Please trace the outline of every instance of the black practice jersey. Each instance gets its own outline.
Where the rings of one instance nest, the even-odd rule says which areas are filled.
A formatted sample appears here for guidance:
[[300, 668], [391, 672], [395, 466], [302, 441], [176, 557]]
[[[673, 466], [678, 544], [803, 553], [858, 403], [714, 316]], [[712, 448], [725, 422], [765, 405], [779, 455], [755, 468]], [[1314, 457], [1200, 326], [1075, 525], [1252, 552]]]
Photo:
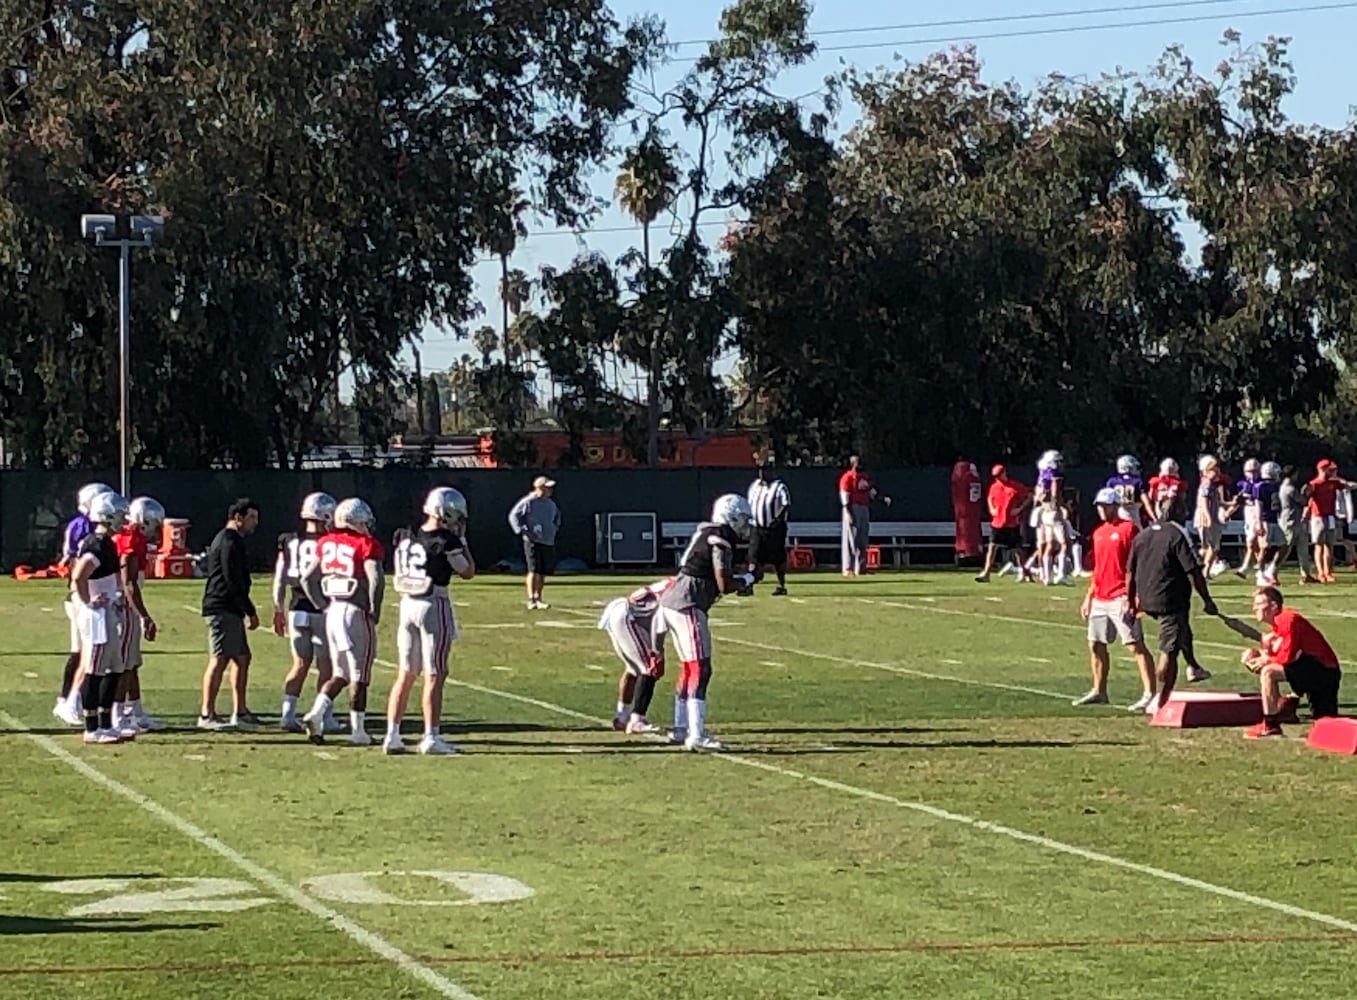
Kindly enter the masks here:
[[95, 533], [83, 538], [78, 550], [77, 561], [87, 555], [96, 557], [96, 567], [89, 578], [93, 580], [103, 579], [118, 573], [120, 566], [120, 560], [115, 543], [111, 535]]
[[401, 528], [393, 536], [395, 590], [410, 596], [424, 596], [434, 587], [447, 587], [454, 575], [453, 558], [463, 552], [465, 542], [450, 530], [442, 528], [427, 531], [422, 528]]
[[313, 568], [317, 561], [317, 541], [323, 532], [303, 531], [298, 533], [286, 533], [279, 536], [278, 545], [278, 557], [281, 563], [283, 580], [292, 593], [290, 610], [314, 613], [319, 611], [306, 595], [300, 582]]
[[697, 528], [679, 560], [679, 570], [673, 585], [660, 596], [660, 604], [675, 610], [694, 608], [706, 611], [719, 599], [720, 593], [715, 572], [719, 564], [727, 573], [734, 573], [741, 543], [733, 530], [729, 526], [703, 522]]

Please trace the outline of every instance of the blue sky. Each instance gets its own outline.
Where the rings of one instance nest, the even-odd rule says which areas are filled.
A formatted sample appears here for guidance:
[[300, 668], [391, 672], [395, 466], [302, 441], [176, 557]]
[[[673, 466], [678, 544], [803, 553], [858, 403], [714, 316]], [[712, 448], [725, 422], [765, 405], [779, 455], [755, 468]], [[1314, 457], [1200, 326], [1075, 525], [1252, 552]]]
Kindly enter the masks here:
[[[1147, 0], [1156, 9], [974, 25], [871, 32], [816, 38], [822, 46], [901, 44], [818, 54], [816, 60], [779, 80], [779, 91], [788, 95], [808, 92], [846, 63], [863, 68], [890, 65], [895, 54], [914, 61], [951, 43], [909, 44], [910, 39], [956, 38], [1012, 31], [1210, 16], [1211, 20], [1005, 39], [980, 39], [975, 42], [989, 80], [1015, 79], [1030, 85], [1052, 71], [1092, 77], [1119, 67], [1135, 71], [1149, 67], [1169, 44], [1180, 43], [1204, 70], [1222, 59], [1221, 34], [1234, 27], [1248, 43], [1274, 35], [1289, 36], [1299, 85], [1287, 108], [1293, 120], [1333, 127], [1343, 126], [1357, 97], [1352, 83], [1352, 39], [1357, 36], [1357, 5], [1323, 11], [1280, 13], [1283, 9], [1328, 4], [1337, 0], [1245, 0], [1207, 4], [1187, 2], [1169, 8], [1166, 0]], [[811, 32], [1033, 14], [1088, 11], [1132, 5], [1126, 0], [956, 0], [950, 3], [893, 3], [888, 0], [821, 0], [812, 15]], [[613, 0], [612, 9], [623, 18], [652, 12], [665, 20], [671, 41], [713, 37], [724, 3], [719, 0]], [[565, 267], [583, 249], [574, 235], [531, 234], [513, 257], [513, 264], [533, 276], [542, 265]], [[471, 352], [470, 344], [431, 327], [421, 348], [424, 371], [446, 368], [462, 354]], [[486, 263], [476, 269], [479, 296], [488, 311], [484, 321], [498, 327], [498, 265]], [[587, 247], [614, 259], [639, 241], [639, 233], [598, 233], [582, 237]], [[593, 226], [602, 230], [631, 225], [629, 218], [610, 209]], [[612, 197], [612, 173], [604, 172], [595, 184], [599, 196]], [[839, 129], [852, 125], [853, 108], [844, 108], [839, 115]], [[690, 47], [680, 51], [690, 57], [701, 50]], [[556, 230], [550, 223], [529, 229]]]

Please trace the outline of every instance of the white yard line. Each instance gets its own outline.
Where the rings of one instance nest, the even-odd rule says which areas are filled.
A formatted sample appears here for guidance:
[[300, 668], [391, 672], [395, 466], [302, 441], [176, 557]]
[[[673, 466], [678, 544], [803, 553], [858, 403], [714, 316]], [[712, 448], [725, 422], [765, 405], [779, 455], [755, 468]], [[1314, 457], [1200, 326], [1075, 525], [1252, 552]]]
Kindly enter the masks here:
[[[1348, 920], [1104, 853], [940, 808], [925, 803], [912, 801], [731, 753], [711, 754], [717, 760], [790, 778], [858, 798], [889, 805], [988, 834], [1006, 838], [1091, 862], [1128, 871], [1206, 893], [1350, 932], [1357, 932], [1357, 922]], [[605, 727], [606, 720], [546, 701], [450, 678], [449, 683], [487, 695], [526, 704], [563, 716]]]
[[282, 899], [340, 931], [357, 944], [390, 962], [443, 997], [453, 1000], [479, 1000], [476, 996], [336, 910], [327, 906], [205, 831], [141, 793], [109, 776], [45, 736], [29, 731], [21, 721], [0, 709], [0, 723], [23, 734], [28, 740], [96, 785], [133, 804], [202, 847], [216, 854]]

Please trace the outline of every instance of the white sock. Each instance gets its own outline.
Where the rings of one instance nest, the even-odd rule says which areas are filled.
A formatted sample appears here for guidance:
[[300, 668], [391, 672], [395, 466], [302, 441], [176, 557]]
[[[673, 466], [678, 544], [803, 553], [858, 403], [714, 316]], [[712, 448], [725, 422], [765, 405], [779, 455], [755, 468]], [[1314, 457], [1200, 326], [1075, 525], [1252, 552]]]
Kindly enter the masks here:
[[400, 742], [400, 720], [392, 720], [388, 719], [386, 738], [388, 742]]
[[354, 734], [364, 730], [365, 712], [350, 711], [350, 715], [351, 729]]
[[615, 715], [618, 717], [625, 715], [629, 712], [631, 706], [627, 703], [619, 700], [616, 704]]
[[1073, 554], [1073, 569], [1076, 573], [1083, 570], [1083, 548], [1081, 543], [1076, 543], [1072, 546]]
[[283, 696], [282, 709], [282, 719], [287, 720], [295, 718], [298, 697], [286, 694]]
[[691, 698], [687, 700], [687, 719], [688, 727], [687, 734], [689, 739], [701, 739], [705, 734], [705, 699]]
[[331, 714], [333, 704], [333, 700], [322, 692], [317, 694], [311, 710], [308, 714], [313, 716], [320, 715], [328, 719]]
[[683, 697], [676, 696], [674, 704], [674, 730], [681, 733], [686, 731], [688, 723], [688, 699]]

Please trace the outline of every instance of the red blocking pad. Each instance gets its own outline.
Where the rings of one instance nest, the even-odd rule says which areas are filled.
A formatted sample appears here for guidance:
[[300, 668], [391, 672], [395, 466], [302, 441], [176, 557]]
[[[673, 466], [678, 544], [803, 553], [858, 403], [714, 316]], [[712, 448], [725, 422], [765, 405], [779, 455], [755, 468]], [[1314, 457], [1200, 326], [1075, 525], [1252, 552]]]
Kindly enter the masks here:
[[1348, 755], [1357, 754], [1357, 718], [1339, 717], [1327, 717], [1316, 720], [1306, 740], [1308, 746], [1315, 749]]
[[[1175, 690], [1167, 704], [1161, 707], [1151, 720], [1151, 726], [1166, 728], [1244, 727], [1256, 724], [1263, 720], [1261, 694], [1220, 691], [1187, 691]], [[1299, 700], [1294, 697], [1286, 697], [1283, 701], [1279, 715], [1281, 722], [1297, 723], [1295, 712]]]

